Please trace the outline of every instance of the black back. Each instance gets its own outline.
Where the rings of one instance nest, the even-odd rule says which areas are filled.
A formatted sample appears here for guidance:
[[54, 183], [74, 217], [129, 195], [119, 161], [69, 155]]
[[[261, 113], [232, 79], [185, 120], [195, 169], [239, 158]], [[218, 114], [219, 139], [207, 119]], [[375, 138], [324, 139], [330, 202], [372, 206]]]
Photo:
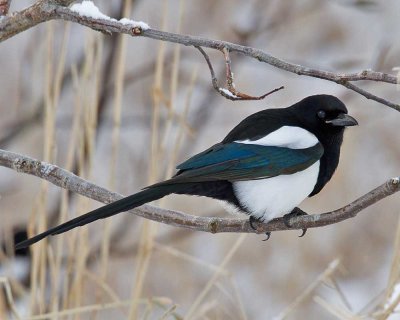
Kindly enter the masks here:
[[343, 139], [344, 127], [339, 127], [328, 125], [319, 119], [317, 115], [318, 111], [323, 110], [326, 114], [328, 119], [336, 118], [339, 113], [343, 113], [347, 114], [347, 109], [343, 103], [335, 97], [330, 95], [315, 95], [310, 96], [287, 108], [271, 109], [264, 110], [251, 115], [245, 119], [229, 132], [227, 136], [223, 139], [222, 143], [229, 143], [238, 140], [257, 140], [284, 126], [296, 126], [304, 128], [313, 133], [318, 139], [324, 147], [324, 153], [320, 161], [320, 169], [317, 183], [310, 196], [317, 194], [331, 178], [338, 166], [340, 154], [340, 149]]

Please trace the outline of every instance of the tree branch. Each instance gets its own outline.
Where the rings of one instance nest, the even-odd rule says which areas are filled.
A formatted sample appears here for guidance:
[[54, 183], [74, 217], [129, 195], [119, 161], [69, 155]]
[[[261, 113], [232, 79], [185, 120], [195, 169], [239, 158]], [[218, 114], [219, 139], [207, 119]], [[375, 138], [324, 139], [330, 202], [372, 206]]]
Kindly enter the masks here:
[[[257, 223], [257, 231], [250, 226], [248, 219], [243, 219], [208, 217], [203, 217], [195, 216], [180, 212], [164, 209], [149, 205], [144, 205], [129, 211], [134, 214], [141, 217], [173, 226], [188, 228], [193, 230], [214, 233], [231, 232], [240, 233], [263, 233], [271, 231], [277, 231], [320, 227], [340, 222], [347, 219], [355, 217], [360, 211], [393, 194], [400, 190], [400, 177], [390, 179], [380, 186], [357, 199], [351, 203], [337, 210], [320, 214], [293, 217], [288, 221], [290, 226], [287, 226], [282, 218], [275, 219], [266, 224], [262, 223]], [[105, 203], [109, 203], [121, 199], [122, 195], [107, 190], [83, 179], [66, 170], [55, 165], [40, 161], [23, 155], [0, 149], [0, 166], [6, 167], [16, 171], [36, 176], [40, 178], [48, 181], [55, 185], [95, 200]]]
[[365, 70], [355, 73], [336, 73], [328, 71], [306, 67], [288, 62], [273, 56], [259, 49], [240, 45], [228, 42], [187, 35], [176, 34], [153, 29], [150, 28], [145, 30], [136, 25], [131, 25], [114, 20], [108, 19], [95, 19], [90, 17], [82, 16], [63, 5], [71, 3], [71, 0], [58, 1], [54, 0], [40, 0], [26, 9], [9, 16], [3, 17], [0, 21], [0, 42], [5, 40], [27, 29], [47, 20], [58, 19], [75, 22], [93, 29], [107, 34], [118, 33], [124, 33], [133, 36], [140, 36], [158, 40], [181, 44], [186, 46], [203, 47], [211, 48], [221, 51], [225, 49], [234, 52], [240, 53], [283, 70], [293, 73], [331, 81], [344, 86], [349, 89], [398, 111], [400, 111], [400, 105], [372, 94], [350, 83], [354, 81], [366, 80], [396, 84], [398, 79], [395, 75], [369, 70]]

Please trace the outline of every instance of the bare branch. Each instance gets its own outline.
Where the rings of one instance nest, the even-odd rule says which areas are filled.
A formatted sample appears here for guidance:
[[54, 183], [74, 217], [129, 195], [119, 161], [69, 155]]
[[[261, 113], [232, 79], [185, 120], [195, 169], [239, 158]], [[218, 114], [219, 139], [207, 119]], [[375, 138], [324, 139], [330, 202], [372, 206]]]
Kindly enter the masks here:
[[[134, 214], [141, 217], [174, 226], [188, 228], [193, 230], [214, 233], [228, 232], [245, 233], [264, 233], [270, 231], [278, 231], [296, 229], [314, 228], [333, 224], [356, 216], [360, 211], [393, 194], [400, 190], [400, 178], [396, 177], [388, 180], [382, 185], [362, 196], [348, 205], [334, 211], [325, 213], [306, 216], [299, 216], [291, 218], [289, 222], [290, 227], [286, 225], [284, 219], [281, 218], [275, 219], [266, 224], [258, 223], [257, 230], [253, 230], [247, 219], [204, 217], [195, 216], [180, 212], [163, 209], [149, 205], [144, 205], [129, 211]], [[55, 185], [69, 190], [92, 199], [105, 203], [109, 203], [121, 199], [123, 196], [117, 193], [111, 192], [106, 189], [89, 182], [75, 175], [70, 172], [55, 165], [40, 161], [23, 155], [0, 149], [0, 165], [12, 169], [16, 171], [33, 175], [48, 181]]]
[[397, 84], [397, 79], [396, 75], [369, 70], [365, 70], [355, 73], [337, 73], [303, 66], [291, 63], [275, 57], [259, 49], [240, 45], [228, 42], [187, 35], [176, 34], [153, 29], [142, 30], [139, 26], [120, 23], [116, 20], [102, 19], [96, 19], [79, 15], [79, 14], [62, 5], [68, 4], [72, 2], [71, 0], [55, 0], [51, 1], [40, 0], [26, 9], [9, 16], [3, 17], [0, 21], [0, 42], [5, 40], [27, 29], [47, 20], [58, 19], [75, 22], [93, 29], [107, 34], [118, 33], [124, 33], [133, 36], [141, 36], [153, 39], [177, 43], [188, 46], [212, 48], [221, 51], [225, 48], [231, 52], [237, 52], [253, 58], [273, 66], [280, 69], [300, 75], [304, 75], [331, 81], [344, 86], [349, 89], [396, 110], [400, 112], [400, 105], [372, 94], [350, 83], [350, 82], [355, 81], [365, 80]]
[[17, 12], [12, 15], [7, 16], [3, 17], [0, 21], [0, 41], [3, 41], [34, 26], [40, 23], [52, 19], [49, 15], [42, 12], [43, 1], [38, 1], [29, 7], [21, 11]]
[[347, 88], [356, 92], [362, 95], [368, 99], [374, 100], [380, 103], [388, 106], [396, 110], [400, 111], [399, 106], [399, 105], [377, 96], [353, 84], [348, 81], [344, 81], [343, 83], [340, 83]]

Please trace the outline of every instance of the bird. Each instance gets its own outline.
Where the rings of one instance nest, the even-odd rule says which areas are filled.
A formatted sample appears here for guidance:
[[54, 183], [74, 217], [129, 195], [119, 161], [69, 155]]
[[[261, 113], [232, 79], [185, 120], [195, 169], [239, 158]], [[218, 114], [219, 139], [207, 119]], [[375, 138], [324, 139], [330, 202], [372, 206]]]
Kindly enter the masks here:
[[169, 179], [146, 187], [139, 192], [103, 206], [52, 228], [31, 238], [17, 244], [18, 250], [27, 247], [49, 236], [63, 233], [80, 226], [121, 213], [171, 194], [179, 194], [203, 196], [223, 201], [249, 216], [251, 227], [257, 221], [265, 223], [277, 217], [304, 214], [297, 206], [305, 199], [317, 195], [332, 177], [338, 165], [345, 127], [358, 125], [356, 119], [349, 115], [345, 104], [334, 95], [320, 94], [307, 97], [289, 107], [264, 109], [247, 117], [231, 130], [222, 141], [195, 155], [177, 166], [177, 173]]

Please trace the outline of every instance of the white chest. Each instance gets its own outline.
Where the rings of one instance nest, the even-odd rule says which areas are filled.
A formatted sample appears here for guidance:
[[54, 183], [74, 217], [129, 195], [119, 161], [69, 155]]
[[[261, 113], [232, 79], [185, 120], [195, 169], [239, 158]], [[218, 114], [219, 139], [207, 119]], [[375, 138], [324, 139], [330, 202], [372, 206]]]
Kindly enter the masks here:
[[238, 181], [232, 183], [235, 194], [241, 205], [255, 218], [261, 219], [266, 222], [280, 216], [289, 213], [306, 198], [312, 191], [317, 181], [319, 170], [319, 161], [318, 161], [305, 170], [289, 175], [283, 175], [266, 179], [243, 181]]

